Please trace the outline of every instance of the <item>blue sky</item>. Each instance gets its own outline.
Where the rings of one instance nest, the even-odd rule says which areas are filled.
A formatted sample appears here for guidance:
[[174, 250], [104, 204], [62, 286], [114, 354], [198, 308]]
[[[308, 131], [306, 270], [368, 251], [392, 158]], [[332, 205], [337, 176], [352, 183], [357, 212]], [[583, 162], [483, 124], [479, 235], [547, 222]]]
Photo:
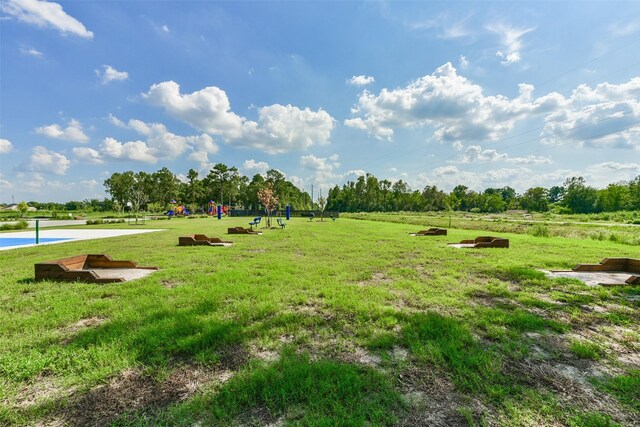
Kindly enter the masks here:
[[203, 1], [74, 1], [1, 0], [0, 11], [0, 202], [15, 200], [63, 201], [105, 197], [103, 181], [113, 173], [129, 170], [153, 172], [165, 166], [183, 177], [191, 167], [204, 175], [217, 162], [235, 165], [248, 177], [275, 167], [301, 188], [327, 189], [368, 172], [390, 180], [404, 179], [416, 190], [431, 184], [448, 191], [459, 183], [477, 190], [508, 185], [521, 192], [533, 186], [559, 185], [569, 176], [584, 176], [588, 184], [599, 187], [640, 175], [640, 2], [499, 2], [469, 1], [465, 2]]

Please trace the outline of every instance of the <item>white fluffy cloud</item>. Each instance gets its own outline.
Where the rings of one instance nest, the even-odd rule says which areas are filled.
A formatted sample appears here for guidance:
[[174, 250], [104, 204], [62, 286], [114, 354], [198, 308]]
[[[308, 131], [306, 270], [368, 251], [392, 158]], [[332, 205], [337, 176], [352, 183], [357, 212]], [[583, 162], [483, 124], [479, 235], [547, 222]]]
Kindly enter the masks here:
[[[121, 145], [128, 145], [126, 150], [118, 150], [113, 138], [107, 138], [111, 140], [108, 144], [103, 143], [101, 149], [107, 157], [154, 163], [159, 159], [170, 159], [177, 158], [187, 150], [191, 148], [192, 152], [189, 159], [202, 163], [202, 153], [211, 154], [217, 153], [218, 147], [211, 136], [205, 134], [190, 136], [184, 136], [173, 134], [162, 123], [147, 123], [137, 119], [130, 119], [127, 124], [111, 114], [108, 119], [112, 124], [122, 128], [128, 128], [145, 137], [145, 141], [133, 141]], [[204, 162], [209, 163], [205, 156]]]
[[104, 163], [99, 152], [94, 149], [86, 147], [74, 147], [72, 150], [73, 153], [79, 161], [84, 163], [91, 164], [100, 164]]
[[[536, 98], [532, 97], [534, 86], [524, 83], [519, 85], [519, 95], [511, 99], [501, 95], [485, 96], [482, 87], [460, 75], [449, 62], [435, 70], [433, 74], [419, 78], [405, 87], [390, 90], [385, 88], [377, 95], [364, 91], [352, 111], [356, 117], [344, 121], [345, 125], [364, 130], [379, 139], [391, 140], [395, 129], [429, 127], [433, 129], [432, 139], [438, 142], [451, 143], [456, 150], [462, 149], [462, 142], [497, 141], [513, 129], [516, 123], [527, 120], [543, 119], [543, 130], [538, 141], [532, 141], [532, 145], [541, 142], [545, 144], [570, 144], [577, 146], [620, 148], [640, 148], [640, 76], [621, 84], [602, 83], [593, 88], [587, 85], [579, 85], [569, 97], [553, 92]], [[515, 163], [542, 163], [542, 158], [530, 156], [511, 161]]]
[[120, 81], [128, 79], [129, 76], [127, 72], [123, 71], [119, 71], [109, 65], [103, 65], [102, 70], [98, 69], [94, 70], [103, 85], [107, 84], [113, 81]]
[[72, 119], [66, 128], [62, 128], [60, 125], [56, 124], [40, 127], [35, 129], [36, 133], [52, 138], [84, 143], [89, 142], [89, 137], [84, 133], [82, 125], [79, 121]]
[[327, 190], [339, 182], [351, 172], [342, 175], [337, 172], [337, 170], [340, 166], [338, 155], [335, 154], [327, 158], [311, 155], [301, 156], [300, 163], [303, 168], [308, 171], [310, 175], [306, 181], [315, 184], [317, 189], [322, 189]]
[[347, 81], [348, 84], [354, 86], [362, 86], [370, 84], [374, 82], [375, 81], [374, 77], [370, 76], [361, 75], [357, 76], [353, 76], [348, 80]]
[[587, 85], [580, 85], [574, 90], [569, 98], [561, 98], [560, 102], [563, 108], [558, 108], [550, 112], [545, 118], [545, 124], [542, 134], [542, 142], [546, 144], [565, 144], [569, 143], [594, 147], [629, 148], [640, 148], [640, 77], [635, 77], [625, 83], [617, 85], [606, 83], [602, 83], [593, 88]]
[[307, 108], [302, 110], [294, 106], [274, 104], [274, 105], [262, 107], [258, 110], [259, 114], [259, 122], [246, 121], [244, 125], [245, 133], [244, 138], [236, 140], [238, 145], [260, 149], [269, 154], [275, 154], [288, 152], [296, 150], [306, 150], [317, 144], [324, 145], [328, 143], [334, 124], [334, 120], [328, 113], [321, 109], [315, 112]]
[[209, 159], [208, 155], [210, 154], [206, 151], [193, 151], [188, 157], [189, 160], [198, 163], [198, 170], [201, 172], [208, 173], [209, 169], [210, 171], [214, 165]]
[[552, 163], [551, 159], [541, 156], [530, 155], [525, 157], [512, 157], [505, 153], [500, 153], [496, 150], [492, 149], [487, 149], [483, 150], [481, 146], [477, 145], [473, 145], [468, 147], [467, 147], [459, 161], [460, 163], [487, 162], [503, 161], [520, 165], [527, 164], [547, 164]]
[[65, 35], [70, 34], [90, 39], [93, 38], [93, 33], [87, 30], [85, 26], [80, 22], [66, 13], [60, 4], [48, 1], [32, 0], [8, 0], [0, 3], [0, 10], [17, 20], [43, 28], [53, 28]]
[[362, 93], [353, 112], [361, 117], [345, 120], [345, 125], [365, 130], [377, 138], [391, 140], [394, 133], [394, 128], [407, 127], [433, 126], [435, 130], [433, 135], [437, 140], [451, 142], [463, 140], [495, 140], [512, 129], [516, 120], [531, 112], [535, 108], [529, 101], [533, 87], [526, 85], [520, 85], [520, 94], [517, 98], [509, 99], [503, 96], [485, 96], [481, 87], [459, 75], [450, 62], [436, 69], [434, 73], [420, 78], [405, 87], [392, 90], [384, 89], [377, 96], [366, 91]]
[[150, 104], [164, 108], [169, 115], [209, 134], [221, 135], [226, 142], [238, 146], [259, 149], [271, 154], [307, 149], [316, 144], [328, 144], [334, 124], [333, 118], [322, 109], [314, 112], [307, 108], [301, 110], [296, 106], [275, 104], [258, 108], [259, 117], [257, 122], [249, 120], [232, 112], [229, 100], [225, 92], [217, 87], [207, 87], [189, 94], [181, 94], [179, 85], [172, 81], [151, 85], [148, 92], [142, 95]]
[[640, 175], [640, 163], [630, 162], [626, 163], [614, 162], [603, 162], [586, 167], [584, 173], [580, 174], [586, 179], [588, 185], [592, 185], [600, 188], [604, 188], [609, 184], [622, 181], [629, 181]]
[[127, 126], [124, 122], [110, 113], [107, 120], [112, 124], [115, 126], [122, 128], [126, 128]]
[[9, 140], [5, 139], [0, 139], [0, 154], [4, 154], [9, 153], [12, 149], [13, 148], [12, 144]]
[[509, 25], [502, 23], [493, 23], [487, 26], [487, 29], [498, 34], [504, 49], [496, 52], [496, 56], [502, 59], [501, 63], [504, 65], [508, 65], [521, 61], [521, 56], [520, 51], [522, 48], [522, 42], [521, 38], [526, 34], [534, 30], [536, 28], [515, 28]]
[[242, 129], [244, 119], [231, 111], [230, 103], [225, 92], [217, 87], [207, 87], [189, 94], [181, 94], [179, 85], [173, 80], [152, 85], [147, 93], [142, 95], [151, 105], [162, 107], [171, 116], [207, 133], [223, 135], [228, 138], [241, 137]]
[[249, 159], [249, 160], [244, 161], [242, 168], [247, 171], [249, 171], [252, 173], [257, 173], [262, 174], [266, 173], [266, 171], [270, 169], [268, 163], [264, 162], [258, 162], [253, 159]]
[[59, 175], [65, 175], [66, 172], [70, 165], [70, 161], [62, 154], [49, 150], [42, 146], [35, 146], [32, 150], [28, 167], [30, 171], [47, 173]]
[[149, 163], [156, 163], [158, 159], [144, 141], [133, 141], [122, 143], [112, 138], [109, 137], [104, 139], [100, 147], [102, 155], [113, 159], [128, 160]]

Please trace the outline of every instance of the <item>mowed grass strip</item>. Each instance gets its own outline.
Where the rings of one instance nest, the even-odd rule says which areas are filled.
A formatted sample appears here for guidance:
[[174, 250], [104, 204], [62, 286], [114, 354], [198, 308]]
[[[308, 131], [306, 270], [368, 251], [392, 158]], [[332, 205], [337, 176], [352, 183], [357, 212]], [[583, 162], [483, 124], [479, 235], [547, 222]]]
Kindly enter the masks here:
[[[598, 342], [599, 358], [577, 358], [564, 335], [608, 326], [623, 335], [628, 352], [638, 349], [638, 288], [589, 288], [574, 280], [549, 280], [537, 268], [569, 268], [580, 262], [596, 262], [605, 257], [640, 257], [637, 247], [605, 241], [546, 238], [506, 233], [512, 248], [477, 251], [451, 249], [445, 244], [485, 234], [482, 230], [449, 230], [449, 236], [415, 238], [407, 235], [416, 225], [349, 220], [327, 221], [292, 219], [286, 229], [264, 230], [263, 236], [226, 236], [226, 227], [246, 224], [247, 218], [217, 220], [210, 218], [149, 222], [139, 228], [168, 228], [162, 232], [5, 251], [0, 258], [0, 327], [0, 421], [10, 424], [32, 424], [39, 420], [70, 420], [87, 394], [132, 370], [140, 370], [160, 385], [180, 367], [228, 372], [224, 381], [212, 381], [180, 396], [148, 400], [150, 406], [123, 405], [104, 415], [116, 423], [175, 422], [180, 418], [213, 424], [268, 416], [291, 424], [314, 425], [313, 418], [334, 426], [348, 413], [352, 425], [390, 425], [410, 416], [412, 408], [396, 378], [416, 366], [430, 368], [451, 380], [460, 394], [486, 402], [485, 414], [472, 413], [471, 419], [516, 420], [523, 416], [566, 424], [572, 419], [600, 419], [598, 413], [585, 415], [551, 383], [527, 377], [518, 364], [538, 363], [546, 367], [579, 359], [586, 363], [618, 364], [616, 342]], [[84, 253], [105, 253], [162, 269], [149, 277], [122, 284], [95, 285], [80, 283], [32, 282], [34, 263]], [[638, 408], [626, 402], [634, 380], [596, 388], [618, 400], [624, 408], [602, 407], [602, 419], [632, 420]], [[178, 236], [195, 233], [230, 238], [236, 245], [226, 248], [176, 247]], [[325, 383], [328, 391], [321, 396], [294, 391]], [[537, 402], [548, 395], [559, 409], [546, 413]], [[509, 406], [507, 395], [531, 396]], [[409, 354], [403, 361], [393, 355], [404, 348]], [[244, 397], [234, 400], [226, 389]], [[103, 228], [129, 228], [121, 224]]]

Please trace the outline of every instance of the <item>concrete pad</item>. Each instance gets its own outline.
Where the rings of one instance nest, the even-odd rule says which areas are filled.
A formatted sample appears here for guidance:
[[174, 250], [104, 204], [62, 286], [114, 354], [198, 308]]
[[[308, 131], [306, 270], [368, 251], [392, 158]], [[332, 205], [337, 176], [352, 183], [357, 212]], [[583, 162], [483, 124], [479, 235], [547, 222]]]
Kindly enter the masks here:
[[[153, 232], [164, 231], [161, 229], [139, 229], [135, 230], [119, 229], [60, 229], [52, 230], [49, 229], [45, 230], [40, 230], [39, 234], [40, 238], [63, 238], [71, 240], [65, 240], [50, 242], [45, 242], [41, 243], [37, 246], [50, 244], [55, 244], [80, 240], [86, 240], [124, 236]], [[35, 231], [22, 231], [16, 232], [0, 233], [0, 238], [31, 238], [35, 239]], [[35, 246], [35, 243], [22, 245], [0, 247], [0, 250], [5, 250], [29, 247]]]
[[577, 279], [592, 287], [603, 285], [605, 286], [628, 285], [624, 282], [631, 277], [635, 273], [625, 272], [587, 272], [565, 271], [545, 271], [546, 275], [554, 278], [561, 277]]
[[477, 246], [474, 244], [467, 244], [453, 243], [449, 243], [448, 246], [456, 248], [474, 248]]
[[94, 272], [100, 278], [121, 278], [128, 281], [141, 278], [156, 272], [158, 270], [146, 269], [139, 269], [125, 268], [119, 269], [115, 268], [107, 269], [100, 269], [94, 268], [90, 270]]

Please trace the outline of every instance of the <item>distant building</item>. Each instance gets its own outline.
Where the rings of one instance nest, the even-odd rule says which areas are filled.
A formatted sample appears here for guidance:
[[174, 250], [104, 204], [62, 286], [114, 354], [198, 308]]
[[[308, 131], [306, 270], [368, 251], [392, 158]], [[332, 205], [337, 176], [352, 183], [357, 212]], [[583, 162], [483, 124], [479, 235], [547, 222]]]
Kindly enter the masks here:
[[[18, 204], [14, 204], [16, 203], [12, 204], [6, 205], [5, 210], [18, 211]], [[28, 208], [28, 212], [36, 212], [37, 210], [37, 208], [29, 206]]]

